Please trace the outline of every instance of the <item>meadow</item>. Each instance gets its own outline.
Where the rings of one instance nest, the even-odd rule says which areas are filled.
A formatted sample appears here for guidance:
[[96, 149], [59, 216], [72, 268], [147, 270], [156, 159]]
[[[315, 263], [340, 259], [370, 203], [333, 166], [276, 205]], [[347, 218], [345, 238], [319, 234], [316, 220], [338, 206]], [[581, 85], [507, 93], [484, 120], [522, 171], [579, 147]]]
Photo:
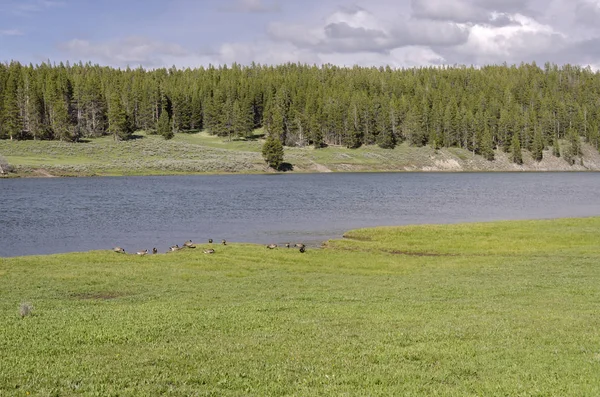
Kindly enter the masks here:
[[[0, 140], [0, 153], [15, 170], [14, 176], [99, 176], [199, 174], [222, 173], [265, 173], [274, 171], [266, 166], [261, 154], [264, 130], [256, 130], [253, 139], [229, 139], [211, 135], [204, 131], [189, 133], [177, 133], [172, 140], [165, 141], [162, 137], [138, 131], [131, 140], [118, 142], [107, 136], [79, 142], [41, 141], [20, 141]], [[405, 142], [392, 149], [382, 149], [375, 145], [363, 146], [357, 149], [335, 146], [319, 149], [312, 147], [286, 147], [284, 161], [292, 165], [294, 172], [344, 172], [409, 171], [571, 171], [600, 170], [600, 155], [597, 150], [588, 144], [583, 143], [584, 162], [570, 166], [563, 158], [554, 157], [549, 149], [545, 151], [544, 158], [540, 163], [533, 160], [528, 152], [523, 153], [524, 165], [519, 166], [510, 161], [507, 153], [496, 149], [496, 160], [491, 162], [464, 149], [456, 148], [446, 148], [435, 150], [430, 147], [414, 147]]]
[[[141, 256], [102, 251], [0, 259], [0, 395], [184, 396], [294, 395], [519, 396], [595, 396], [600, 394], [600, 267], [600, 218], [571, 219], [378, 228], [349, 231], [345, 239], [328, 241], [319, 249], [298, 250], [245, 244], [214, 245], [216, 252], [208, 256], [201, 252], [208, 244], [172, 253]], [[18, 309], [25, 303], [32, 305], [31, 313], [21, 316]]]

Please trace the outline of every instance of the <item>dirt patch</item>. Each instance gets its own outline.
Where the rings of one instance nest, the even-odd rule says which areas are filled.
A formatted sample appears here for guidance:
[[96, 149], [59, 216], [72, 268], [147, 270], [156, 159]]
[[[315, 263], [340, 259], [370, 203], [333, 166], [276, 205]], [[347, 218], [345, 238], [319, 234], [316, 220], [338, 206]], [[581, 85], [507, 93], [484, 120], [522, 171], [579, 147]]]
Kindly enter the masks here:
[[314, 167], [317, 172], [325, 173], [329, 173], [333, 171], [332, 170], [325, 166], [321, 164], [317, 163], [313, 161]]
[[126, 295], [125, 293], [115, 292], [96, 292], [92, 293], [74, 293], [69, 296], [73, 299], [84, 300], [109, 300], [118, 298]]
[[43, 169], [37, 169], [33, 171], [38, 175], [38, 176], [50, 178], [57, 177], [54, 175], [50, 174], [47, 170]]

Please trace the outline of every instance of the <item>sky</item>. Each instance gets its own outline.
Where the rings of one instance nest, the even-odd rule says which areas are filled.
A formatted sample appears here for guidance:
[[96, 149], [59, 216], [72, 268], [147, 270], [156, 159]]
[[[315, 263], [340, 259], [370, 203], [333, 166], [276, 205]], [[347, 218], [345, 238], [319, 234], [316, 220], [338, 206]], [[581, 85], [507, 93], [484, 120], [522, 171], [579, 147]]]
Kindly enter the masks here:
[[0, 0], [0, 62], [17, 61], [36, 64], [46, 61], [90, 62], [117, 67], [137, 67], [154, 68], [175, 66], [180, 68], [237, 63], [279, 64], [289, 62], [317, 64], [406, 67], [437, 65], [458, 65], [517, 64], [524, 62], [575, 64], [600, 69], [600, 0], [198, 0]]

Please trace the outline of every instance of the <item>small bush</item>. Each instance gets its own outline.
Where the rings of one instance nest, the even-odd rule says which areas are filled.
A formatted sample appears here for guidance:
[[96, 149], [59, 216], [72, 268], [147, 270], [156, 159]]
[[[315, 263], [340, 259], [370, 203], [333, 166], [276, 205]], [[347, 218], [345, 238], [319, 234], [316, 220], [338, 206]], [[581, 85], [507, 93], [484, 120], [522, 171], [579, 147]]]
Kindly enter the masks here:
[[0, 174], [7, 174], [11, 172], [12, 172], [12, 168], [5, 158], [2, 156], [0, 156]]
[[33, 310], [33, 306], [29, 303], [21, 303], [19, 307], [19, 313], [21, 317], [22, 318], [23, 318], [31, 314]]

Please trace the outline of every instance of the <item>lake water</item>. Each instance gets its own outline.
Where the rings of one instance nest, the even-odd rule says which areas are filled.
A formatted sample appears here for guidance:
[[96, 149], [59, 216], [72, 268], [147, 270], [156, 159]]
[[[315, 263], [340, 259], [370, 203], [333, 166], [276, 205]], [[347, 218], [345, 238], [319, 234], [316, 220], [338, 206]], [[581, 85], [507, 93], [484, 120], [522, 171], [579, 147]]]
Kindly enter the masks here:
[[317, 245], [330, 238], [339, 238], [347, 230], [369, 226], [486, 221], [506, 219], [527, 219], [600, 215], [600, 173], [350, 173], [346, 174], [310, 174], [254, 175], [17, 179], [0, 179], [0, 257], [107, 249], [119, 245], [129, 252], [156, 247], [163, 253], [171, 245], [189, 240], [204, 242], [209, 238], [239, 242], [265, 243], [302, 242]]

